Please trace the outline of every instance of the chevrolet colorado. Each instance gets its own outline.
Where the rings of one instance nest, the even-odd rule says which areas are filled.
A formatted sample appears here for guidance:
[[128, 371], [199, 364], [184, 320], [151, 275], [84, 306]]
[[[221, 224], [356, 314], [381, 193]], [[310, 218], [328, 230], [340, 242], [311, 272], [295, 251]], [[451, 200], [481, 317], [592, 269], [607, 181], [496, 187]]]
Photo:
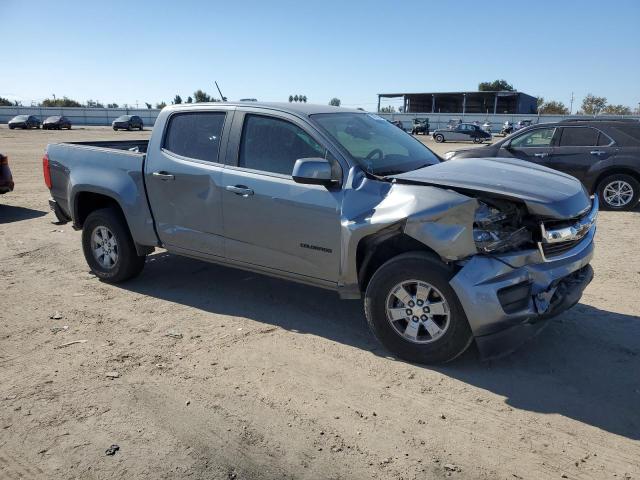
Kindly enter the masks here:
[[580, 182], [571, 176], [515, 159], [472, 159], [444, 163], [423, 144], [375, 114], [335, 107], [282, 104], [202, 104], [169, 106], [161, 111], [149, 140], [50, 144], [43, 158], [44, 178], [53, 198], [49, 201], [59, 218], [82, 230], [83, 253], [92, 271], [105, 282], [121, 282], [140, 274], [147, 255], [159, 246], [174, 253], [335, 290], [345, 299], [364, 298], [365, 315], [374, 334], [393, 354], [410, 361], [425, 363], [445, 362], [459, 356], [474, 340], [484, 358], [511, 351], [542, 328], [546, 320], [575, 305], [594, 274], [589, 264], [593, 254], [598, 199], [591, 199]]

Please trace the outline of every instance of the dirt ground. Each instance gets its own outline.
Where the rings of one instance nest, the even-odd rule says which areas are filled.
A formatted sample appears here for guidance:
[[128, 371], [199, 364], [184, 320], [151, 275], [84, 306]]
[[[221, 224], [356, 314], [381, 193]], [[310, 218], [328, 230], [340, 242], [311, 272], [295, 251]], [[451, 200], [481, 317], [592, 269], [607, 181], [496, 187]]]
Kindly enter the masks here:
[[[393, 360], [368, 332], [360, 301], [341, 301], [334, 293], [161, 253], [151, 254], [141, 277], [117, 287], [102, 283], [89, 273], [81, 252], [79, 231], [53, 224], [41, 170], [42, 151], [48, 142], [147, 137], [150, 132], [114, 133], [108, 128], [78, 128], [69, 132], [9, 131], [5, 125], [0, 126], [0, 150], [9, 156], [17, 190], [0, 198], [0, 479], [438, 479], [623, 479], [640, 479], [640, 306], [639, 213], [600, 213], [594, 269], [597, 275], [578, 306], [554, 320], [541, 335], [507, 358], [481, 363], [474, 348], [450, 365], [430, 369]], [[113, 457], [104, 453], [112, 443], [120, 447]], [[460, 145], [436, 145], [440, 153]]]

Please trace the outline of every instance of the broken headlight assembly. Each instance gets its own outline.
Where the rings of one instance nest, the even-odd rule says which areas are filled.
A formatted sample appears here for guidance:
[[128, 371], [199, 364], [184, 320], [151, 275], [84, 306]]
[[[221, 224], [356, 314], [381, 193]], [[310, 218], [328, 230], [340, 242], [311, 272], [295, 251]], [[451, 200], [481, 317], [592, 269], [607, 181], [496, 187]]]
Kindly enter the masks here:
[[478, 201], [479, 205], [475, 213], [473, 231], [474, 241], [479, 252], [484, 253], [498, 253], [513, 250], [532, 241], [531, 232], [526, 226], [522, 226], [521, 213], [516, 205], [506, 202], [492, 202]]

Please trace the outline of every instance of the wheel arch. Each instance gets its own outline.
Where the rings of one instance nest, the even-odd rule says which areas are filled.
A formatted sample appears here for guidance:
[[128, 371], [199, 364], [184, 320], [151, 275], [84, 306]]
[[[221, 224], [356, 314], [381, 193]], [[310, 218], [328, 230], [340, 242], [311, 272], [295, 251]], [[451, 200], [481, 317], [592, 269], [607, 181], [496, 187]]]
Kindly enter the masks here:
[[432, 249], [423, 243], [408, 235], [403, 230], [404, 224], [397, 224], [390, 227], [365, 237], [361, 239], [356, 248], [356, 266], [358, 278], [358, 284], [361, 292], [365, 291], [374, 273], [386, 262], [392, 258], [402, 254], [414, 252], [425, 253], [436, 259], [440, 259], [440, 256]]
[[617, 175], [621, 174], [628, 175], [632, 177], [640, 183], [640, 173], [636, 171], [631, 168], [622, 166], [616, 166], [607, 169], [599, 174], [596, 178], [592, 186], [591, 193], [597, 193], [601, 182], [606, 178], [613, 175]]
[[[133, 233], [127, 217], [123, 208], [115, 197], [104, 192], [99, 192], [88, 190], [84, 190], [75, 192], [72, 204], [73, 218], [73, 225], [77, 230], [82, 228], [88, 216], [94, 211], [105, 208], [113, 208], [119, 213], [133, 239]], [[155, 247], [141, 245], [134, 240], [136, 250], [139, 255], [145, 255], [151, 253]]]

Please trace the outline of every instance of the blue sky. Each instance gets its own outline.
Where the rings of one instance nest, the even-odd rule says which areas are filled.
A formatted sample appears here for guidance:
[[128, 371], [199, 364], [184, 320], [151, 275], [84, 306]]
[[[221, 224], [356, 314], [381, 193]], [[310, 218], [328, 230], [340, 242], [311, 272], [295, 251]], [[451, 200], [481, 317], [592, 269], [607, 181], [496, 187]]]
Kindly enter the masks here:
[[123, 104], [170, 102], [177, 92], [185, 98], [198, 88], [214, 94], [216, 79], [230, 101], [249, 96], [266, 101], [285, 101], [290, 94], [305, 94], [312, 103], [326, 103], [335, 95], [346, 105], [375, 109], [378, 92], [475, 90], [480, 81], [504, 78], [521, 91], [569, 104], [572, 91], [575, 95], [574, 112], [585, 94], [592, 93], [637, 109], [640, 98], [640, 0], [582, 1], [438, 1], [276, 1], [120, 1], [80, 1], [0, 0], [0, 96], [21, 99], [25, 105], [55, 94], [81, 100], [92, 99]]

